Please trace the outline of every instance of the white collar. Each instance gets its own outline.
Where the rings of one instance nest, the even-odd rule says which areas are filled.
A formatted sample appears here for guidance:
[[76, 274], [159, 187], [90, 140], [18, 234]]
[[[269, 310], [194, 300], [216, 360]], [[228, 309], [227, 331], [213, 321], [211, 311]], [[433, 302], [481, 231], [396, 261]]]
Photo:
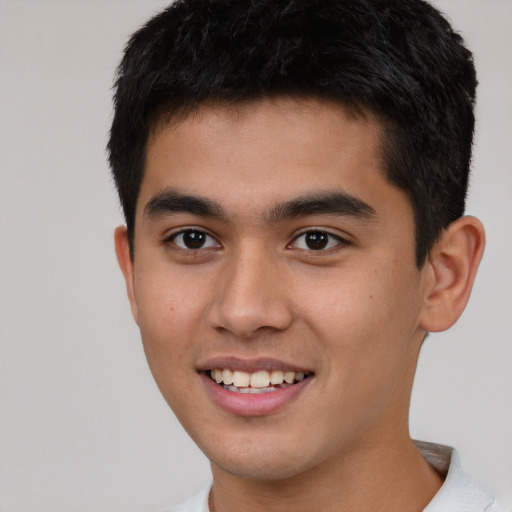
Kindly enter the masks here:
[[456, 450], [447, 446], [419, 441], [414, 441], [427, 461], [441, 476], [445, 477], [444, 483], [423, 512], [482, 512], [495, 502], [493, 494], [483, 485], [473, 480], [464, 473], [460, 464], [460, 460]]

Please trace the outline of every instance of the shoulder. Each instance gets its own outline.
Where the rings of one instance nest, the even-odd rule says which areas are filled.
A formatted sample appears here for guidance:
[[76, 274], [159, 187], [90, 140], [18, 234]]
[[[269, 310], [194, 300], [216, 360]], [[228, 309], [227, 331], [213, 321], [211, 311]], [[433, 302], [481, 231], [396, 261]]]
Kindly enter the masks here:
[[196, 494], [184, 502], [179, 505], [166, 509], [161, 512], [209, 512], [208, 504], [208, 500], [211, 484], [208, 484]]
[[457, 451], [452, 448], [431, 443], [415, 442], [429, 464], [445, 477], [445, 482], [423, 512], [502, 512], [496, 502], [493, 494], [487, 487], [469, 477], [462, 469]]

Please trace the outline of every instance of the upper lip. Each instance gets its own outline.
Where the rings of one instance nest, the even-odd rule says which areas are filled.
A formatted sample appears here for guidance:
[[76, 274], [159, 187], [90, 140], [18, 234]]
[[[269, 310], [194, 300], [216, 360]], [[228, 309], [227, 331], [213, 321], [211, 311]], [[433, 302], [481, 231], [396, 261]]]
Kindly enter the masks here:
[[197, 367], [198, 371], [208, 371], [216, 368], [236, 370], [251, 373], [264, 370], [268, 371], [277, 370], [310, 373], [312, 372], [311, 368], [306, 367], [293, 362], [289, 362], [273, 358], [260, 357], [258, 358], [242, 358], [231, 356], [217, 356], [200, 361]]

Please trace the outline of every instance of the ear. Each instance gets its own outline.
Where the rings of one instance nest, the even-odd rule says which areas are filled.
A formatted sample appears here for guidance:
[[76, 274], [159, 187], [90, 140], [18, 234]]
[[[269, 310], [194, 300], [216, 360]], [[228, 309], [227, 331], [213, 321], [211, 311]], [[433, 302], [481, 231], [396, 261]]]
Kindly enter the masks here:
[[483, 254], [485, 243], [485, 232], [483, 226], [479, 220], [470, 216], [465, 216], [452, 223], [444, 232], [431, 251], [429, 260], [425, 265], [426, 276], [425, 281], [424, 303], [420, 316], [420, 326], [428, 332], [437, 332], [445, 330], [452, 326], [460, 316], [465, 308], [471, 292], [477, 270]]
[[137, 324], [138, 324], [138, 311], [135, 294], [134, 281], [134, 267], [130, 252], [130, 247], [126, 226], [120, 226], [115, 229], [114, 236], [115, 248], [117, 259], [125, 280], [127, 292], [131, 307], [132, 314]]

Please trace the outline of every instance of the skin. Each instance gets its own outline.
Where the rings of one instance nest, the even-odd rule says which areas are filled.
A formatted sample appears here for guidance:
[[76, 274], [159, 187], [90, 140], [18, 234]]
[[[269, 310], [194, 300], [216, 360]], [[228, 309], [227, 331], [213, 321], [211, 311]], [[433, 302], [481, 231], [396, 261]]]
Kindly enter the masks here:
[[[408, 436], [408, 409], [418, 354], [426, 332], [447, 329], [464, 310], [483, 249], [483, 226], [473, 217], [463, 217], [446, 230], [422, 269], [416, 268], [413, 214], [407, 195], [384, 178], [379, 125], [374, 119], [355, 119], [341, 107], [323, 101], [280, 99], [233, 107], [205, 105], [178, 124], [157, 126], [148, 141], [146, 168], [137, 204], [134, 261], [130, 258], [125, 227], [115, 230], [117, 257], [125, 277], [133, 315], [140, 328], [147, 359], [160, 390], [184, 427], [211, 461], [214, 483], [209, 507], [217, 512], [264, 510], [349, 510], [353, 511], [422, 510], [441, 486], [443, 480], [425, 461]], [[229, 413], [213, 401], [205, 389], [199, 369], [214, 357], [234, 357], [245, 362], [269, 358], [310, 370], [313, 374], [304, 390], [272, 414], [248, 416]], [[275, 207], [308, 195], [335, 191], [358, 199], [372, 208], [372, 216], [323, 213], [268, 219]], [[168, 190], [217, 203], [224, 214], [213, 218], [188, 211], [148, 213], [150, 201]], [[207, 233], [206, 244], [198, 249], [187, 248], [178, 233], [185, 228]], [[326, 249], [310, 249], [304, 231], [328, 233]]]

